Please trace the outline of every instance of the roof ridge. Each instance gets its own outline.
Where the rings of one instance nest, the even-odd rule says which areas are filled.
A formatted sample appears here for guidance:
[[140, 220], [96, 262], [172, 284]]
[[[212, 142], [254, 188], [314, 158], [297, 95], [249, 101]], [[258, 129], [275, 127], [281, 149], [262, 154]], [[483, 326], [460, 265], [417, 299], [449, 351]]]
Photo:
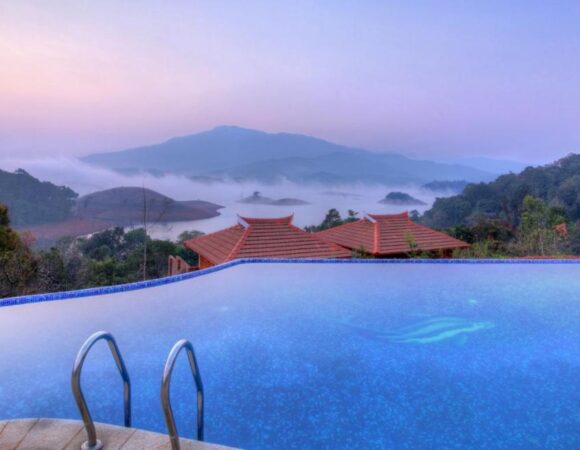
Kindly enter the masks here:
[[235, 225], [213, 232], [194, 237], [190, 239], [183, 241], [183, 243], [200, 240], [205, 240], [213, 235], [215, 235], [219, 233], [223, 233], [241, 226], [240, 224], [235, 224]]
[[377, 218], [381, 219], [392, 218], [409, 218], [409, 214], [408, 211], [402, 211], [404, 212], [393, 214], [366, 214], [370, 217], [376, 220]]
[[328, 246], [334, 250], [343, 250], [343, 248], [336, 244], [332, 242], [327, 241], [324, 239], [318, 236], [316, 236], [316, 233], [312, 233], [308, 232], [301, 228], [293, 224], [290, 224], [289, 227], [296, 230], [321, 244], [327, 245]]
[[316, 231], [312, 233], [308, 233], [311, 234], [317, 234], [319, 235], [325, 233], [330, 232], [342, 227], [351, 226], [361, 222], [365, 220], [361, 218], [351, 222], [345, 223], [332, 227], [328, 228], [324, 230]]
[[246, 241], [252, 229], [252, 228], [251, 224], [250, 226], [244, 228], [244, 231], [238, 242], [234, 245], [231, 251], [225, 259], [225, 261], [228, 261], [232, 259], [235, 259], [235, 255], [238, 253], [242, 246]]
[[237, 224], [227, 228], [210, 233], [206, 235], [200, 236], [184, 241], [185, 247], [201, 255], [201, 254], [212, 263], [217, 264], [221, 263], [225, 261], [220, 255], [216, 255], [213, 251], [209, 251], [207, 246], [214, 247], [213, 244], [216, 236], [225, 236], [226, 238], [231, 235], [232, 232], [241, 232], [242, 226]]
[[250, 225], [262, 222], [263, 223], [271, 223], [288, 224], [292, 224], [294, 213], [287, 216], [277, 217], [272, 218], [272, 217], [261, 218], [257, 217], [246, 217], [238, 215], [239, 219], [240, 218]]

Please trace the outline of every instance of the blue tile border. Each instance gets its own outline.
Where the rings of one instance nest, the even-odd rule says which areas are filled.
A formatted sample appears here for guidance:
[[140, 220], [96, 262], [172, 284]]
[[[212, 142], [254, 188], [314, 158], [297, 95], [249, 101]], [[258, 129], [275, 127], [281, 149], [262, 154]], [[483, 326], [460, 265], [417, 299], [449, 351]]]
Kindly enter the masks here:
[[552, 264], [575, 264], [580, 265], [580, 259], [453, 259], [291, 259], [269, 258], [248, 258], [239, 259], [208, 268], [179, 275], [144, 281], [111, 286], [91, 288], [80, 290], [40, 294], [0, 299], [0, 307], [86, 297], [110, 294], [137, 290], [174, 283], [206, 275], [239, 265], [246, 264], [289, 264], [417, 264], [537, 264], [541, 265]]

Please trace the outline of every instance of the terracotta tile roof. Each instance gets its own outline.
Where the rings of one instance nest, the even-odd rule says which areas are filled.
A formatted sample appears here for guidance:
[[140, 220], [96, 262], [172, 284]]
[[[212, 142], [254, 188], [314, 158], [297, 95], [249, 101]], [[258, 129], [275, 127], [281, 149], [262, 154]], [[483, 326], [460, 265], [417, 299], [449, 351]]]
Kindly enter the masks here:
[[451, 237], [446, 234], [413, 222], [406, 213], [386, 215], [367, 215], [363, 219], [319, 232], [315, 234], [328, 241], [353, 250], [363, 249], [367, 252], [377, 256], [387, 256], [408, 253], [410, 249], [407, 237], [412, 237], [417, 245], [417, 251], [428, 251], [445, 250], [457, 248], [468, 248], [469, 244]]
[[187, 247], [204, 257], [214, 264], [240, 258], [350, 258], [350, 252], [342, 247], [324, 240], [293, 225], [291, 216], [273, 219], [263, 218], [250, 218], [240, 217], [237, 225], [217, 232], [189, 240], [184, 243]]

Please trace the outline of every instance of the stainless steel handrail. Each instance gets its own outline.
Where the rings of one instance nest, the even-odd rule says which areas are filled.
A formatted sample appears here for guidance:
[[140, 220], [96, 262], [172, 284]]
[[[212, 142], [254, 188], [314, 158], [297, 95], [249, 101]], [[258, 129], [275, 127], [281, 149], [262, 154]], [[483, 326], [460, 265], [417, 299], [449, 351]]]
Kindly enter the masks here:
[[114, 337], [109, 333], [104, 331], [100, 331], [95, 333], [86, 340], [79, 351], [75, 360], [72, 373], [71, 384], [74, 398], [78, 407], [89, 439], [82, 446], [82, 450], [99, 450], [104, 446], [97, 438], [95, 427], [84, 396], [81, 387], [81, 374], [84, 363], [88, 353], [95, 343], [100, 340], [106, 340], [123, 381], [124, 389], [124, 424], [127, 428], [131, 426], [131, 385], [129, 375]]
[[173, 370], [177, 357], [182, 349], [186, 350], [190, 366], [196, 386], [197, 394], [197, 440], [204, 441], [204, 394], [202, 381], [192, 344], [187, 339], [182, 339], [174, 345], [169, 354], [164, 368], [161, 387], [161, 401], [169, 436], [171, 442], [172, 450], [180, 450], [180, 444], [174, 417], [170, 401], [170, 383]]

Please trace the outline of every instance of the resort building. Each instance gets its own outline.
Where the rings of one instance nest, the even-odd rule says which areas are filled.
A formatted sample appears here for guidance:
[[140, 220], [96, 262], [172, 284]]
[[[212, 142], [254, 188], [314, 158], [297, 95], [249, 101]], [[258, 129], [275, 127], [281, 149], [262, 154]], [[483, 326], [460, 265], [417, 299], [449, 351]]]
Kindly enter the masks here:
[[170, 255], [168, 258], [168, 274], [169, 276], [181, 274], [189, 272], [196, 269], [196, 268], [188, 263], [182, 258], [180, 256], [176, 256]]
[[414, 253], [427, 252], [435, 255], [450, 256], [454, 249], [468, 248], [469, 244], [451, 237], [446, 234], [416, 223], [410, 219], [408, 213], [404, 212], [400, 214], [383, 215], [367, 214], [360, 220], [315, 233], [318, 237], [347, 249], [376, 257], [404, 257]]
[[343, 247], [327, 241], [316, 235], [305, 231], [292, 224], [293, 216], [278, 218], [253, 218], [239, 217], [238, 223], [230, 228], [186, 241], [184, 245], [199, 255], [199, 269], [205, 268], [236, 259], [243, 258], [347, 258], [351, 257], [351, 252]]

